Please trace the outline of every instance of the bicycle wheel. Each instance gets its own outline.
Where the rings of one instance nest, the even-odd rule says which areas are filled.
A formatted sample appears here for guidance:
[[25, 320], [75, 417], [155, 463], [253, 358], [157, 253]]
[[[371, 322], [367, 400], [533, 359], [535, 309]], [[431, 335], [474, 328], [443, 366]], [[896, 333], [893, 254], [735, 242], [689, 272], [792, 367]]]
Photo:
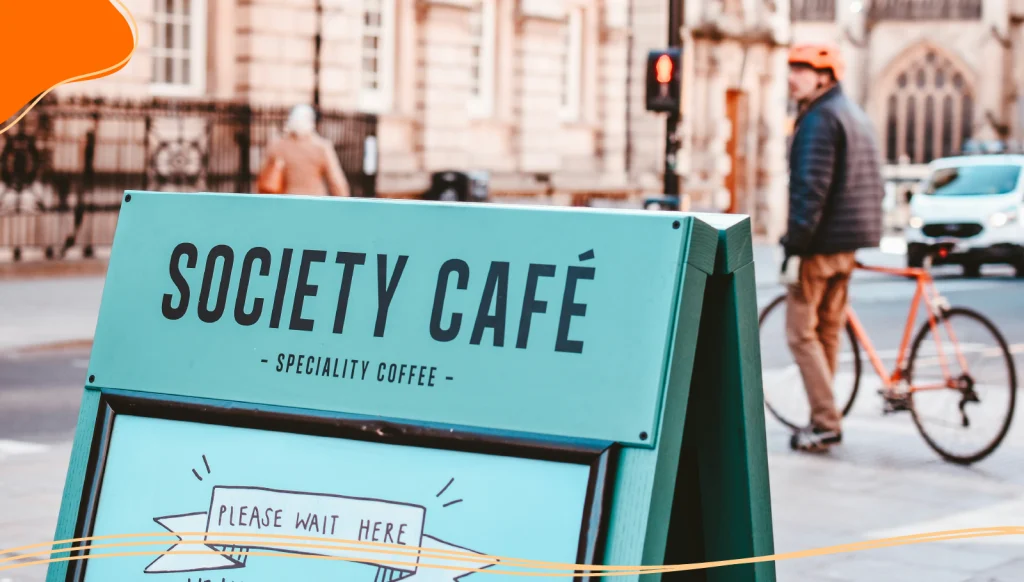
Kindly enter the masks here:
[[[785, 294], [776, 298], [760, 312], [759, 321], [763, 391], [766, 408], [781, 423], [792, 429], [804, 428], [810, 421], [810, 408], [800, 371], [787, 344], [785, 328]], [[852, 408], [858, 390], [862, 367], [860, 349], [851, 325], [847, 322], [845, 332], [840, 334], [839, 355], [833, 383], [833, 391], [837, 407], [845, 417]]]
[[[938, 319], [934, 335], [928, 322], [924, 323], [913, 342], [908, 363], [907, 378], [911, 388], [909, 402], [915, 424], [929, 446], [947, 461], [965, 465], [977, 462], [991, 454], [1006, 436], [1014, 414], [1017, 380], [1013, 358], [1001, 333], [987, 318], [968, 308], [952, 308], [943, 312]], [[976, 434], [977, 438], [964, 447], [954, 446], [955, 442]], [[943, 384], [949, 378], [956, 380], [957, 388], [929, 388]], [[966, 365], [966, 370], [954, 350], [957, 345]]]

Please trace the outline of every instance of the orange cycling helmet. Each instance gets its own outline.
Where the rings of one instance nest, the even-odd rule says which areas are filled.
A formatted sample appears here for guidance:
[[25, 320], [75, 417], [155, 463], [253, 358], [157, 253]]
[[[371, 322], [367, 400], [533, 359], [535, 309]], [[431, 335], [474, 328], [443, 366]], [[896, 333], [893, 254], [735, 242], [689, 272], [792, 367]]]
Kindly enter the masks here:
[[818, 70], [830, 69], [837, 81], [842, 81], [845, 70], [845, 64], [838, 48], [832, 45], [818, 44], [793, 45], [789, 53], [788, 64], [802, 64]]

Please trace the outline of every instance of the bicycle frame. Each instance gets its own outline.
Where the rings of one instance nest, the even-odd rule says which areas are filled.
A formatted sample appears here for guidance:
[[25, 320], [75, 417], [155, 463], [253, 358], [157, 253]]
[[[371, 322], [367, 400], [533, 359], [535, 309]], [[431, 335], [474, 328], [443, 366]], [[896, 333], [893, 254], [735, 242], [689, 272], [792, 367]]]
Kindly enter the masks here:
[[[907, 381], [909, 392], [956, 388], [955, 379], [951, 378], [948, 364], [938, 333], [938, 316], [942, 310], [948, 308], [946, 301], [937, 291], [932, 278], [927, 270], [922, 268], [894, 268], [865, 265], [857, 261], [856, 268], [867, 271], [915, 279], [916, 289], [912, 300], [893, 373], [887, 371], [864, 328], [850, 305], [846, 306], [846, 317], [852, 328], [857, 341], [865, 349], [872, 366], [882, 381], [885, 393], [893, 393], [897, 387]], [[927, 321], [936, 342], [938, 359], [946, 382], [924, 385], [909, 385], [906, 376], [907, 351], [922, 301], [927, 307]], [[966, 374], [967, 364], [951, 327], [947, 321], [944, 326], [952, 341], [957, 360]]]

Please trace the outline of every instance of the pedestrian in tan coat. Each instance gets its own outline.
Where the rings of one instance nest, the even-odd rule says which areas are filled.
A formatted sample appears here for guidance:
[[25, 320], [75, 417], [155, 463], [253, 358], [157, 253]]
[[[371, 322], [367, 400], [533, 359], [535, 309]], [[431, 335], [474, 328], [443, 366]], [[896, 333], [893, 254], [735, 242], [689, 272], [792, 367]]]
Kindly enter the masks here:
[[[293, 109], [286, 123], [284, 136], [270, 145], [267, 150], [265, 166], [261, 173], [260, 188], [262, 193], [322, 196], [329, 195], [347, 197], [351, 195], [348, 184], [335, 151], [331, 142], [316, 134], [314, 109], [306, 105], [297, 105]], [[267, 187], [264, 183], [269, 181], [275, 185]]]

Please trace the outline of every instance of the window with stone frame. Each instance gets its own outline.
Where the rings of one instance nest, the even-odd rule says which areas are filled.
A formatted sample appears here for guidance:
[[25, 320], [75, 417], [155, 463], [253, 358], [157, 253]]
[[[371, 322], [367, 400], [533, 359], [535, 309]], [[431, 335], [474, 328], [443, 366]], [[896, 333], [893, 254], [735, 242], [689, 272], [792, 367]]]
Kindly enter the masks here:
[[972, 137], [974, 116], [974, 93], [966, 73], [936, 50], [930, 49], [922, 52], [895, 73], [887, 84], [882, 141], [888, 163], [897, 163], [902, 159], [917, 164], [927, 163], [936, 158], [961, 153], [963, 145]]
[[168, 95], [199, 95], [205, 91], [207, 50], [206, 43], [207, 0], [154, 0], [153, 25], [153, 41], [151, 51], [152, 72], [151, 81], [151, 92]]
[[584, 45], [583, 41], [584, 27], [584, 15], [582, 7], [569, 5], [564, 21], [562, 47], [561, 108], [561, 116], [564, 121], [576, 121], [580, 118], [582, 97], [582, 70]]
[[395, 0], [362, 0], [361, 30], [360, 107], [364, 111], [382, 113], [390, 110], [393, 102], [395, 57]]
[[496, 0], [473, 0], [470, 15], [470, 91], [469, 114], [475, 117], [489, 117], [493, 114], [495, 95], [496, 41]]

